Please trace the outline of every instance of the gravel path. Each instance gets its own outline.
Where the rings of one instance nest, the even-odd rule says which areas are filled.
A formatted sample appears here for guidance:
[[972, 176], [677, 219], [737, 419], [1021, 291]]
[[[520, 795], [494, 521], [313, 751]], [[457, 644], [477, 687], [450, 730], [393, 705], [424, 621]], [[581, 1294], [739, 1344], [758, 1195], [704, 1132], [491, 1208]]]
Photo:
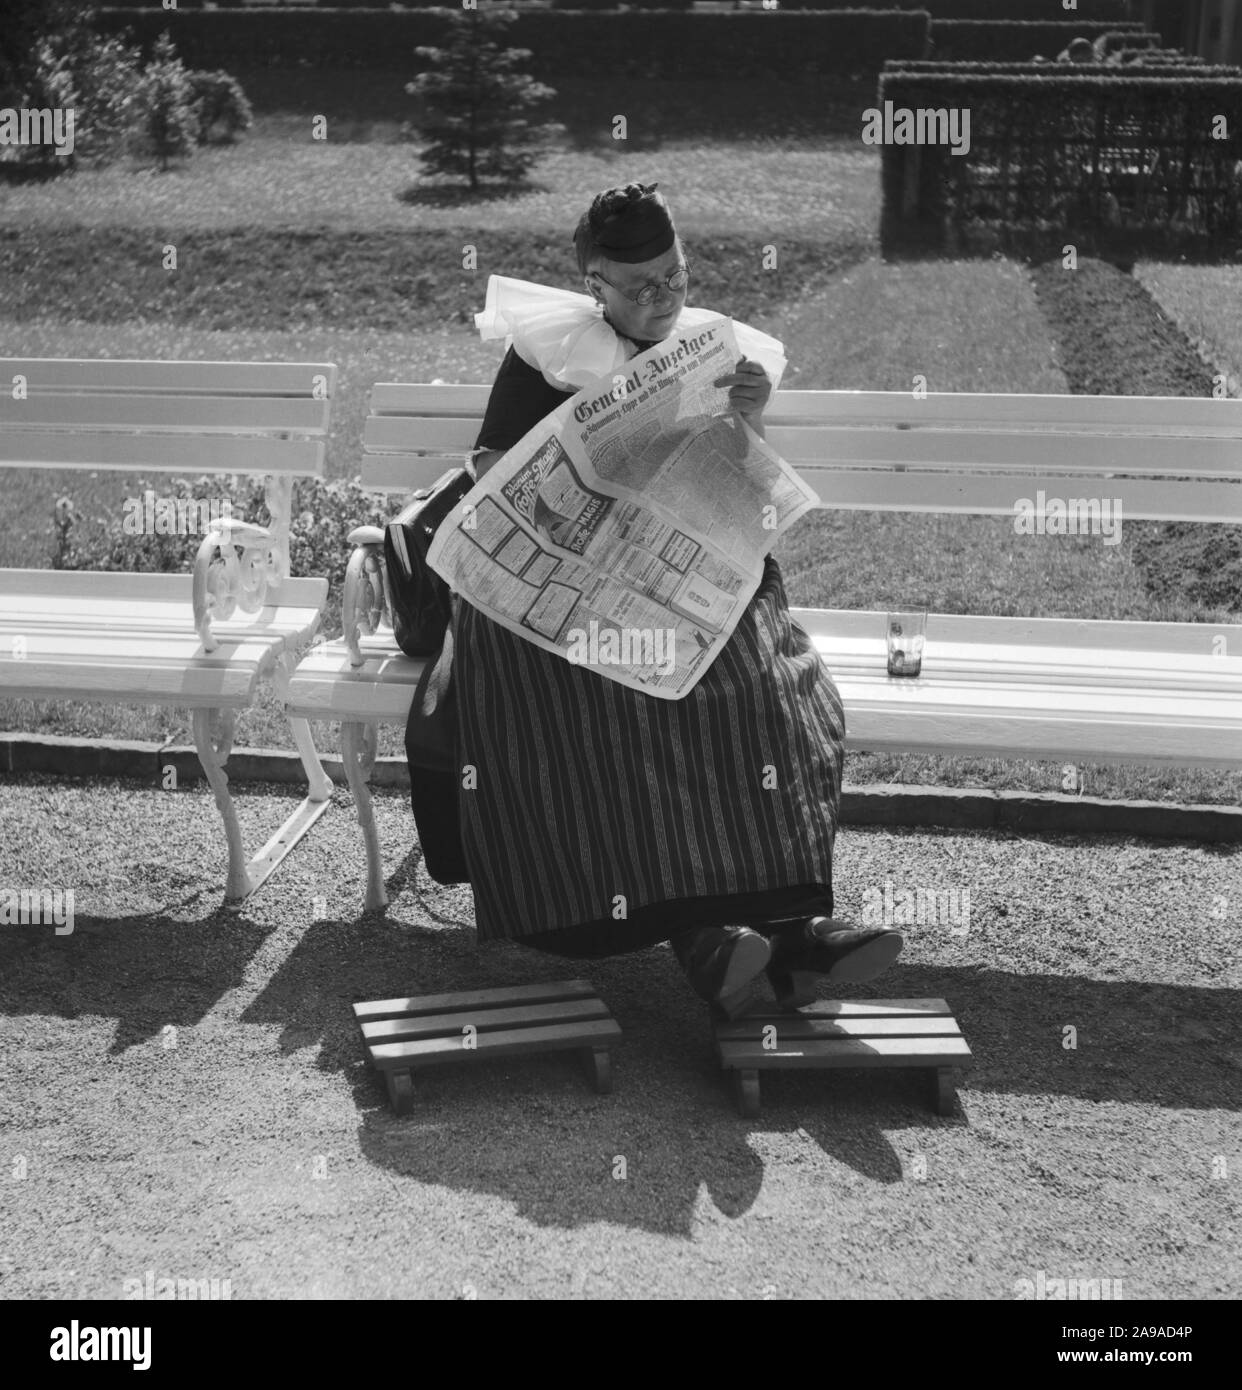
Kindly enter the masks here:
[[[76, 930], [59, 938], [47, 927], [0, 927], [0, 1174], [0, 1297], [120, 1297], [128, 1278], [228, 1279], [234, 1297], [793, 1297], [1014, 1298], [1017, 1279], [1120, 1278], [1126, 1298], [1220, 1299], [1240, 1293], [1242, 1052], [1237, 1029], [1242, 850], [1174, 842], [845, 829], [837, 844], [839, 908], [857, 915], [866, 887], [970, 889], [969, 930], [910, 925], [903, 960], [858, 995], [947, 998], [977, 1056], [954, 1118], [932, 1116], [916, 1073], [784, 1074], [765, 1079], [762, 1119], [739, 1120], [712, 1057], [706, 1015], [665, 948], [579, 967], [509, 946], [475, 946], [468, 889], [443, 889], [421, 877], [408, 802], [393, 793], [375, 798], [392, 902], [387, 917], [361, 917], [362, 840], [344, 792], [240, 917], [220, 912], [224, 844], [210, 792], [20, 777], [0, 782], [0, 887], [75, 887]], [[355, 999], [581, 975], [591, 978], [623, 1027], [613, 1096], [595, 1096], [568, 1058], [535, 1058], [425, 1075], [411, 1120], [396, 1120], [361, 1053], [349, 1006]], [[292, 805], [286, 788], [240, 787], [248, 844], [259, 845]]]

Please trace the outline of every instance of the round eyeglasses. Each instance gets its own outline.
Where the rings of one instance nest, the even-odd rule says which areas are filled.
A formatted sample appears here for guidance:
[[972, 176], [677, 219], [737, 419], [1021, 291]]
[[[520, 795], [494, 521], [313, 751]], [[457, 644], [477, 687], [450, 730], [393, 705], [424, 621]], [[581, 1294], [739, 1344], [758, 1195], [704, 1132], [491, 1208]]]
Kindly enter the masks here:
[[643, 286], [636, 294], [632, 294], [609, 281], [599, 271], [591, 271], [590, 275], [594, 275], [626, 298], [643, 307], [649, 306], [655, 302], [661, 288], [666, 286], [671, 293], [679, 292], [687, 286], [690, 275], [689, 268], [683, 265], [679, 267], [661, 282], [650, 282]]

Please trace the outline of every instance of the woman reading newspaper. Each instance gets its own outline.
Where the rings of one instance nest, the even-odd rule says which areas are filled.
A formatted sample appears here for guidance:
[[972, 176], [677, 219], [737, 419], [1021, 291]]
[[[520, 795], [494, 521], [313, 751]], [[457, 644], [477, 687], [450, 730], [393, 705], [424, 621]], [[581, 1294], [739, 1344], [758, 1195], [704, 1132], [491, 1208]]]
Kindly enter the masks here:
[[[852, 928], [833, 918], [832, 855], [840, 798], [845, 720], [838, 691], [809, 639], [791, 620], [778, 564], [769, 554], [761, 583], [724, 649], [683, 699], [659, 699], [540, 648], [458, 599], [453, 630], [459, 762], [476, 768], [474, 789], [460, 796], [462, 845], [475, 898], [479, 940], [503, 938], [572, 958], [600, 957], [669, 942], [696, 992], [730, 1018], [745, 1010], [758, 977], [766, 972], [779, 1002], [792, 1008], [813, 1000], [815, 976], [859, 982], [877, 975], [894, 960], [904, 944], [896, 931]], [[475, 448], [479, 477], [548, 413], [585, 386], [620, 369], [631, 356], [716, 315], [686, 306], [689, 269], [666, 202], [654, 185], [633, 184], [599, 193], [579, 222], [573, 243], [589, 297], [492, 276], [486, 310], [476, 318], [483, 337], [509, 340]], [[714, 385], [728, 389], [729, 405], [762, 436], [764, 408], [786, 363], [777, 340], [735, 322], [742, 358]]]

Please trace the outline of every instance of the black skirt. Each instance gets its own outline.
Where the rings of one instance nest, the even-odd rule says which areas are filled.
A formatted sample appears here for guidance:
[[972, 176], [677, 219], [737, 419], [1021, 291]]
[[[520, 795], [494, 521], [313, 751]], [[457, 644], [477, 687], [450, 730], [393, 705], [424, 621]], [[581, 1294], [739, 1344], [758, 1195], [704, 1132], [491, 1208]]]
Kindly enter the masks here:
[[839, 814], [845, 727], [839, 693], [809, 638], [790, 616], [778, 565], [769, 556], [762, 583], [724, 649], [691, 692], [677, 702], [652, 697], [541, 649], [459, 601], [455, 626], [455, 683], [458, 714], [457, 760], [466, 777], [459, 798], [460, 836], [474, 894], [479, 940], [514, 939], [570, 955], [608, 954], [651, 945], [686, 927], [768, 920], [831, 910], [832, 851]]

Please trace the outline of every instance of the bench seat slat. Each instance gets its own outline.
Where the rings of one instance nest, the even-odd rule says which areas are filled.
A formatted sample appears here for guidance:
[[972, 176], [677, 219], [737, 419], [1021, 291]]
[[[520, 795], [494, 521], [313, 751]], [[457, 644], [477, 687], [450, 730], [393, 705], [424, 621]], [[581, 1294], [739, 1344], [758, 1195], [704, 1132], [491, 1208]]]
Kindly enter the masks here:
[[136, 396], [113, 394], [87, 395], [37, 395], [21, 402], [0, 391], [0, 429], [45, 427], [68, 431], [144, 430], [179, 434], [209, 432], [237, 435], [282, 432], [310, 436], [326, 434], [329, 406], [327, 400], [162, 395]]
[[248, 633], [236, 640], [221, 643], [216, 651], [205, 653], [196, 633], [88, 630], [34, 627], [26, 633], [26, 658], [15, 659], [8, 653], [0, 653], [0, 668], [8, 678], [25, 663], [55, 662], [87, 664], [97, 661], [122, 664], [129, 660], [137, 669], [149, 663], [153, 666], [179, 662], [219, 666], [234, 662], [258, 661], [283, 646], [285, 639], [280, 633], [264, 634]]
[[249, 662], [266, 663], [271, 655], [294, 649], [313, 636], [319, 620], [319, 610], [287, 610], [279, 624], [213, 626], [213, 634], [220, 640], [217, 649], [206, 653], [190, 621], [175, 621], [161, 628], [153, 624], [143, 627], [70, 626], [46, 622], [0, 621], [0, 688], [26, 686], [25, 670], [108, 668], [164, 669], [187, 663], [213, 669], [231, 661], [243, 665]]
[[[188, 612], [191, 604], [193, 578], [190, 574], [24, 568], [0, 568], [0, 606], [8, 599], [32, 596], [71, 601], [81, 598], [95, 598], [109, 602], [166, 602], [184, 605]], [[279, 586], [269, 586], [268, 593], [272, 603], [299, 607], [318, 605], [326, 595], [328, 581], [321, 577], [292, 577]]]
[[1176, 700], [1154, 701], [1120, 716], [1115, 712], [1107, 692], [1097, 695], [1088, 711], [1074, 706], [1054, 707], [1050, 695], [1037, 691], [1024, 707], [1011, 698], [1003, 712], [986, 699], [968, 708], [942, 691], [940, 703], [896, 709], [885, 687], [861, 685], [846, 679], [836, 681], [846, 712], [847, 750], [935, 754], [943, 756], [1107, 762], [1170, 763], [1185, 766], [1242, 766], [1242, 737], [1235, 698], [1218, 697], [1211, 706], [1198, 701], [1192, 718]]
[[205, 656], [196, 637], [165, 636], [159, 640], [126, 632], [87, 639], [83, 634], [27, 633], [27, 656], [14, 659], [6, 642], [0, 650], [0, 688], [6, 698], [73, 699], [112, 702], [157, 703], [205, 707], [240, 708], [252, 702], [259, 679], [269, 672], [285, 641], [281, 637], [252, 638], [239, 642], [222, 642], [216, 652]]
[[[922, 677], [914, 681], [894, 681], [881, 674], [863, 679], [848, 672], [833, 672], [846, 712], [847, 748], [881, 751], [944, 752], [950, 755], [1114, 761], [1166, 761], [1192, 765], [1242, 765], [1242, 731], [1237, 690], [1193, 695], [1179, 691], [1154, 693], [1139, 686], [1130, 689], [1032, 682], [1018, 687]], [[390, 648], [354, 672], [342, 644], [329, 643], [305, 657], [281, 693], [290, 714], [310, 718], [404, 724], [423, 664]]]
[[1149, 694], [1140, 689], [1060, 684], [1050, 681], [990, 684], [972, 680], [936, 677], [901, 680], [857, 675], [848, 671], [834, 677], [838, 687], [848, 686], [859, 700], [912, 714], [922, 711], [955, 708], [969, 709], [976, 717], [986, 712], [993, 718], [1009, 710], [1042, 712], [1051, 719], [1057, 709], [1088, 717], [1111, 714], [1117, 720], [1166, 716], [1184, 725], [1207, 720], [1236, 705], [1237, 692], [1156, 691]]
[[0, 430], [0, 468], [15, 467], [36, 469], [69, 468], [113, 469], [128, 472], [151, 471], [204, 474], [324, 476], [325, 444], [321, 441], [222, 436], [134, 435], [119, 433], [78, 433], [55, 430], [6, 429]]
[[[83, 614], [49, 612], [37, 608], [10, 610], [0, 602], [0, 640], [7, 641], [11, 633], [29, 631], [34, 625], [65, 633], [88, 632], [102, 628], [121, 634], [159, 636], [193, 634], [193, 615], [176, 605], [169, 604], [152, 606], [135, 615], [101, 606]], [[321, 610], [318, 606], [279, 605], [265, 608], [252, 616], [237, 610], [229, 620], [212, 619], [211, 632], [222, 641], [231, 642], [250, 636], [280, 638], [289, 646], [312, 634]]]
[[139, 359], [93, 359], [0, 358], [0, 379], [10, 383], [16, 374], [27, 376], [30, 393], [89, 391], [95, 392], [205, 394], [217, 395], [311, 397], [317, 378], [323, 378], [328, 399], [336, 394], [338, 370], [336, 364], [251, 362], [166, 361]]
[[[973, 643], [990, 651], [1010, 645], [1031, 649], [1079, 649], [1088, 655], [1104, 649], [1143, 653], [1171, 652], [1195, 656], [1210, 648], [1214, 636], [1223, 635], [1231, 661], [1242, 655], [1242, 624], [1196, 624], [1172, 622], [931, 613], [927, 620], [927, 640], [938, 644]], [[793, 608], [792, 617], [816, 640], [866, 643], [884, 632], [886, 616], [883, 611]]]
[[[145, 596], [137, 585], [135, 598], [77, 598], [60, 594], [44, 596], [6, 593], [0, 588], [0, 633], [25, 632], [34, 627], [67, 633], [100, 630], [122, 633], [174, 634], [189, 635], [195, 632], [190, 601], [158, 594], [154, 584]], [[327, 580], [287, 581], [280, 591], [269, 592], [267, 604], [252, 614], [237, 609], [229, 619], [212, 619], [212, 631], [221, 641], [236, 641], [250, 635], [279, 637], [292, 645], [313, 635], [327, 597]], [[134, 576], [155, 579], [159, 576]]]
[[[407, 657], [391, 645], [366, 659], [360, 668], [352, 668], [344, 643], [329, 642], [313, 650], [299, 662], [296, 672], [288, 682], [277, 676], [281, 697], [294, 717], [360, 722], [392, 723], [406, 721], [415, 689], [426, 661]], [[364, 638], [360, 646], [365, 657], [368, 651], [368, 639]]]
[[[1146, 690], [1173, 689], [1190, 692], [1232, 691], [1242, 699], [1242, 656], [1218, 659], [1210, 655], [1116, 650], [1102, 643], [1095, 662], [1088, 651], [1056, 648], [1024, 648], [1018, 645], [997, 648], [993, 658], [979, 642], [952, 644], [936, 641], [924, 650], [924, 675], [930, 680], [961, 680], [980, 685], [1005, 684], [1084, 685], [1106, 688]], [[851, 643], [816, 637], [815, 645], [832, 672], [874, 678], [887, 676], [887, 656], [883, 640]]]

